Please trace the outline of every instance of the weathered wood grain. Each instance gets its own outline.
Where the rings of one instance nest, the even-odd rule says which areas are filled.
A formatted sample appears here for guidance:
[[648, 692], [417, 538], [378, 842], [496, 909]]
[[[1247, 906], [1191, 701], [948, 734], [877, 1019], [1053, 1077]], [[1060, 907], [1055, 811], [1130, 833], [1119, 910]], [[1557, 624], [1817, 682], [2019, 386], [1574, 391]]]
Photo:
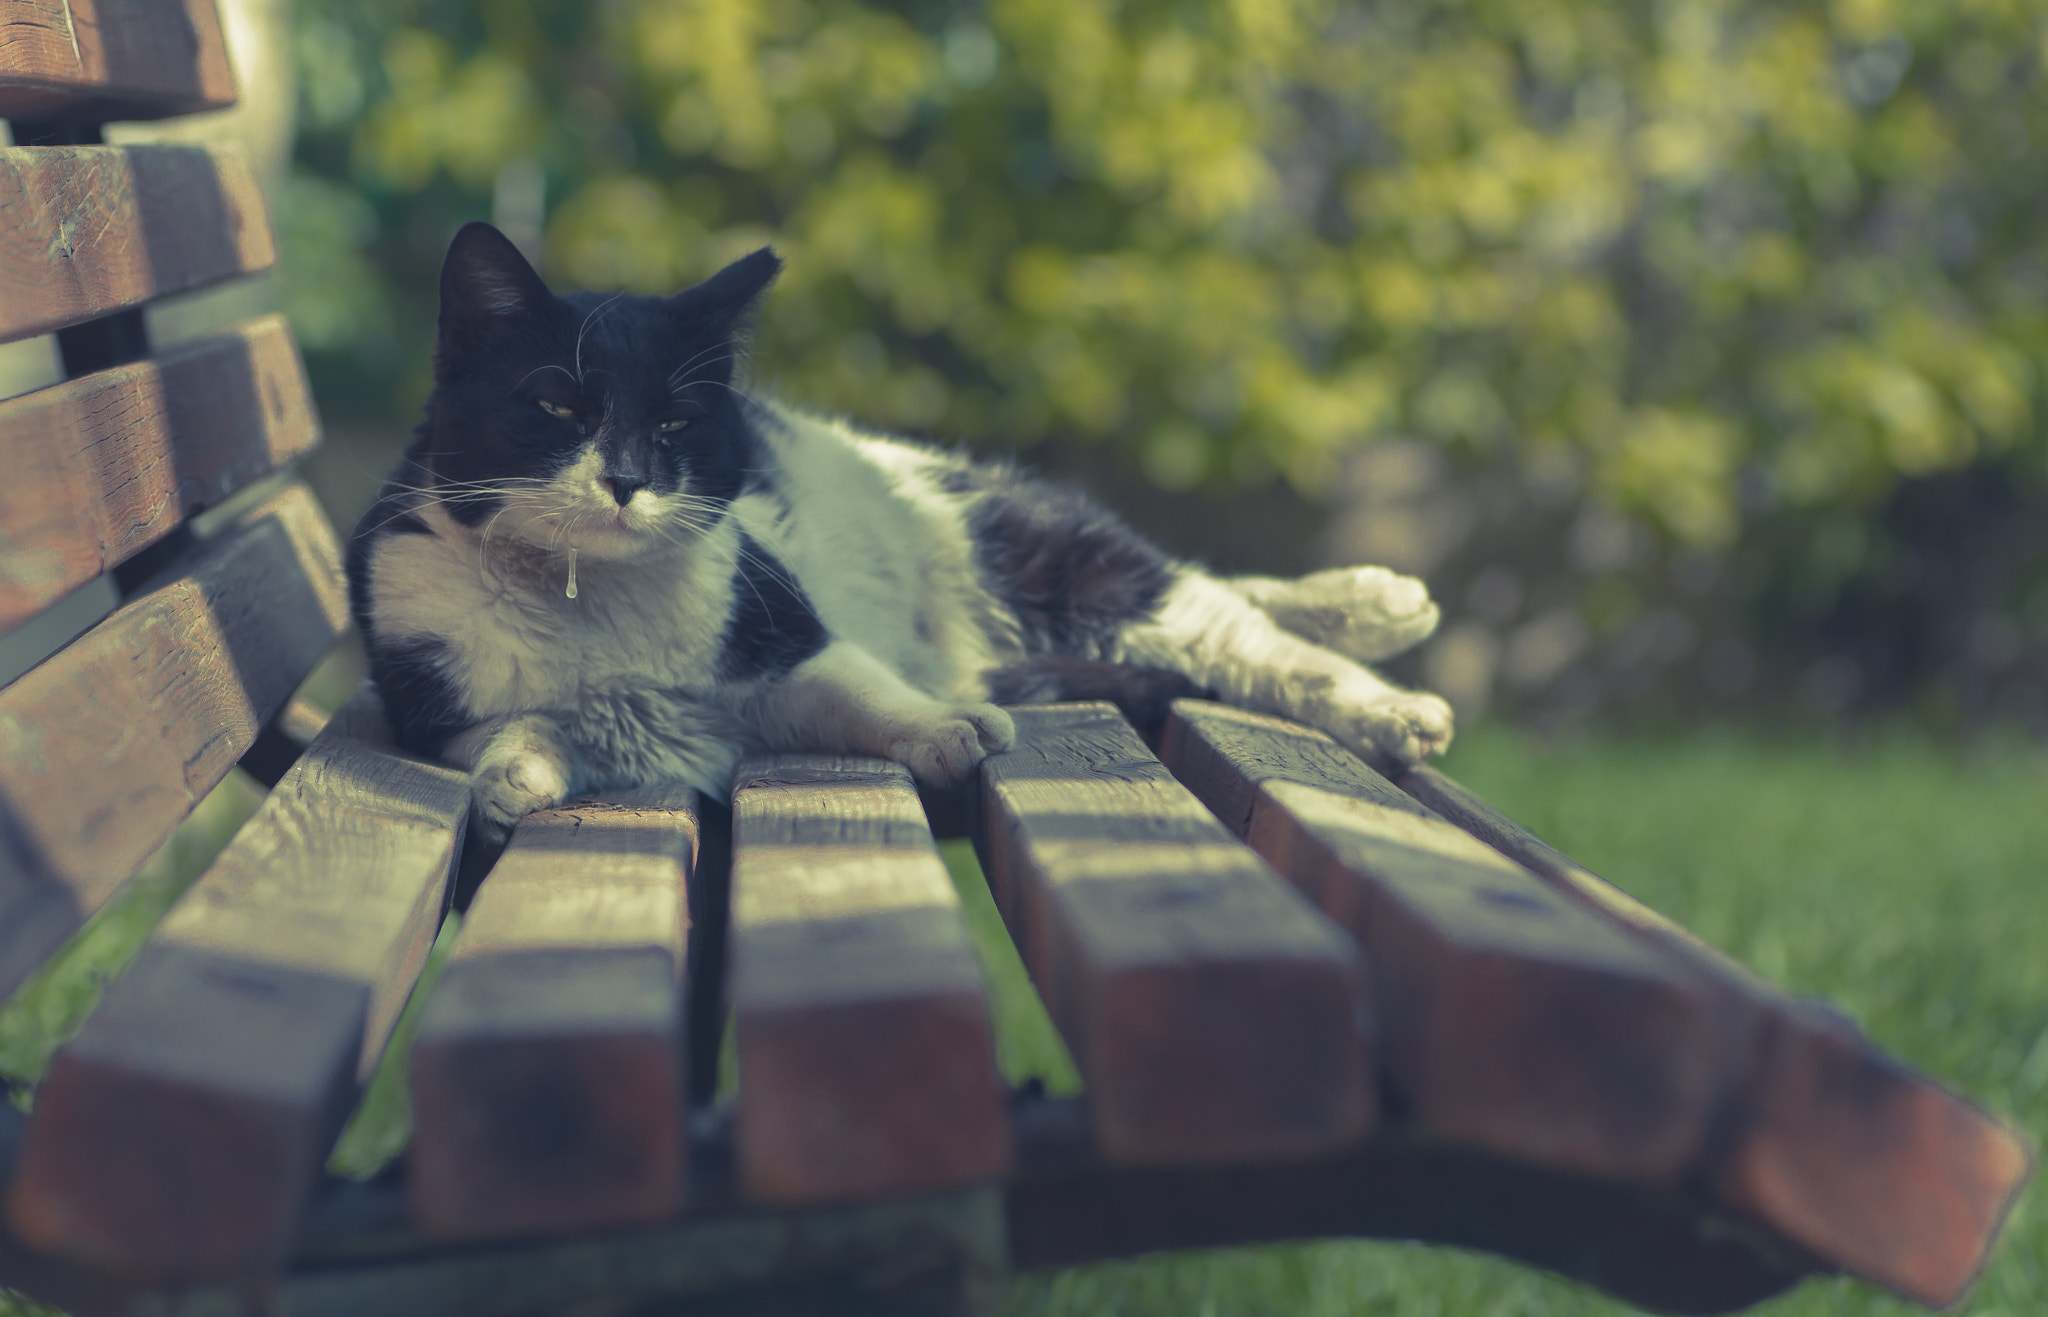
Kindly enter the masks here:
[[187, 569], [119, 609], [80, 639], [0, 691], [0, 994], [13, 989], [118, 888], [227, 772], [339, 634], [347, 615], [337, 544], [321, 510], [305, 487], [294, 485], [253, 509], [195, 555]]
[[1519, 864], [1555, 890], [1627, 930], [1690, 961], [1711, 967], [1716, 976], [1767, 996], [1778, 990], [1746, 967], [1680, 925], [1609, 884], [1504, 815], [1432, 765], [1423, 764], [1409, 768], [1393, 781], [1419, 803]]
[[173, 1279], [256, 1274], [281, 1264], [331, 1142], [378, 1057], [436, 934], [469, 800], [465, 776], [390, 749], [373, 694], [366, 689], [328, 726], [210, 869], [185, 893], [82, 1031], [58, 1053], [42, 1088], [5, 1206], [14, 1234], [33, 1247], [121, 1271]]
[[1307, 1156], [1356, 1142], [1376, 1121], [1365, 975], [1351, 941], [1307, 906], [1168, 773], [1109, 704], [1018, 707], [1018, 745], [984, 764], [981, 852], [994, 894], [1034, 980], [1082, 1073], [1097, 1136], [1106, 1155], [1118, 1162], [1210, 1164], [1259, 1158]]
[[682, 988], [688, 880], [698, 847], [693, 790], [658, 787], [570, 805], [523, 819], [465, 915], [449, 964], [427, 1004], [411, 1056], [416, 1130], [407, 1156], [412, 1210], [423, 1234], [454, 1238], [584, 1232], [666, 1220], [682, 1207], [687, 1156]]
[[980, 971], [956, 894], [933, 842], [909, 775], [901, 766], [879, 759], [791, 755], [748, 758], [735, 773], [730, 943], [733, 960], [732, 1004], [740, 1072], [737, 1149], [741, 1193], [756, 1202], [795, 1205], [938, 1191], [992, 1179], [1008, 1165], [1011, 1135]]
[[281, 316], [268, 316], [161, 355], [0, 402], [0, 527], [0, 634], [169, 534], [182, 520], [314, 448], [320, 433], [299, 357]]
[[1162, 756], [1185, 783], [1312, 901], [1359, 940], [1374, 978], [1383, 1060], [1390, 1085], [1423, 1129], [1457, 1143], [1583, 1173], [1646, 1182], [1674, 1182], [1696, 1164], [1713, 1118], [1742, 1066], [1754, 1025], [1745, 1004], [1549, 890], [1531, 874], [1423, 808], [1326, 736], [1279, 719], [1200, 701], [1178, 701], [1163, 737]]
[[255, 178], [243, 156], [232, 150], [156, 144], [152, 146], [19, 147], [0, 149], [0, 342], [71, 326], [161, 297], [267, 268], [275, 259], [272, 236]]
[[214, 0], [0, 0], [0, 119], [65, 119], [87, 122], [157, 118], [223, 107], [235, 102], [235, 89]]
[[1564, 892], [1751, 1003], [1764, 1018], [1750, 1074], [1706, 1178], [1726, 1199], [1826, 1260], [1931, 1306], [1946, 1306], [1959, 1298], [1980, 1269], [2033, 1165], [2029, 1146], [2020, 1131], [1881, 1053], [1848, 1020], [1825, 1007], [1791, 998], [1711, 946], [1615, 889], [1444, 775], [1424, 767], [1403, 775], [1402, 788]]

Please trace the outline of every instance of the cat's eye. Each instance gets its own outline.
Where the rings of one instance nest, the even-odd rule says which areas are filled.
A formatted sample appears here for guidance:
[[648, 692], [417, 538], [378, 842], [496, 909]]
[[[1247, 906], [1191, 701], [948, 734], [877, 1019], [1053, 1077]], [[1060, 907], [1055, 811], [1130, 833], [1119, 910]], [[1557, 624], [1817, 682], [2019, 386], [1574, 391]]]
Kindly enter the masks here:
[[662, 422], [656, 427], [658, 433], [670, 434], [684, 430], [690, 423], [689, 419], [674, 419]]
[[563, 419], [573, 419], [574, 413], [572, 408], [544, 399], [536, 399], [537, 405], [549, 415]]

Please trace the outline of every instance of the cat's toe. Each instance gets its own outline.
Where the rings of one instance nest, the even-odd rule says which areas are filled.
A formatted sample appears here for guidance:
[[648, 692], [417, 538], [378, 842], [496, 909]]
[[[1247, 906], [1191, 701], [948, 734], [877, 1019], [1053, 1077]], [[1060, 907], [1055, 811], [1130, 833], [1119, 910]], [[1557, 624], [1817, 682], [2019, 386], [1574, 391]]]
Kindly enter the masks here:
[[976, 727], [979, 744], [992, 754], [1006, 751], [1014, 745], [1016, 732], [1013, 718], [1003, 709], [993, 704], [982, 703], [967, 706], [958, 712]]
[[508, 831], [526, 814], [555, 806], [567, 796], [567, 776], [561, 764], [546, 756], [529, 753], [515, 753], [480, 764], [472, 775], [472, 801], [476, 814], [499, 836]]
[[1338, 738], [1369, 757], [1383, 756], [1405, 767], [1442, 752], [1451, 744], [1455, 717], [1448, 702], [1430, 693], [1397, 691], [1378, 698], [1353, 713]]
[[1350, 573], [1354, 603], [1349, 613], [1354, 647], [1362, 657], [1383, 658], [1413, 646], [1434, 632], [1441, 614], [1422, 580], [1378, 567], [1351, 568]]
[[1354, 568], [1355, 587], [1361, 596], [1375, 601], [1381, 614], [1391, 620], [1411, 618], [1434, 609], [1425, 584], [1419, 579], [1379, 567]]
[[1406, 728], [1400, 759], [1409, 765], [1442, 753], [1450, 747], [1454, 731], [1454, 713], [1448, 702], [1437, 696], [1426, 692], [1412, 692], [1405, 696], [1400, 717]]
[[[920, 784], [935, 788], [949, 788], [962, 783], [986, 755], [981, 727], [964, 717], [946, 717], [889, 744], [886, 756], [906, 766]], [[1002, 715], [1004, 723], [1009, 723], [1008, 715]]]
[[1303, 577], [1266, 606], [1282, 627], [1360, 661], [1371, 662], [1402, 652], [1431, 635], [1441, 616], [1422, 581], [1379, 566], [1365, 566], [1325, 570]]

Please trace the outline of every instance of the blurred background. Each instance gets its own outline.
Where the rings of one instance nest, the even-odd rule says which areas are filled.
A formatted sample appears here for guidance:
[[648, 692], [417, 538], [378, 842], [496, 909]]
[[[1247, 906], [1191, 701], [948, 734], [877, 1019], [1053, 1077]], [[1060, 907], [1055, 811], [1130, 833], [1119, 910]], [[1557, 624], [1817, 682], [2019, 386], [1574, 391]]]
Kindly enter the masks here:
[[[2048, 460], [2040, 363], [2048, 359], [2047, 0], [1131, 0], [222, 0], [244, 104], [220, 115], [116, 129], [115, 140], [196, 135], [239, 139], [259, 161], [282, 241], [277, 274], [151, 312], [160, 345], [280, 306], [303, 347], [331, 441], [311, 473], [344, 529], [369, 500], [427, 394], [439, 261], [460, 222], [492, 219], [560, 286], [668, 293], [765, 242], [789, 260], [760, 327], [753, 378], [783, 398], [1085, 482], [1171, 549], [1234, 572], [1378, 562], [1423, 575], [1447, 611], [1442, 633], [1394, 674], [1528, 726], [1685, 727], [1707, 716], [1816, 731], [1903, 717], [1929, 732], [2048, 731]], [[0, 349], [0, 397], [59, 377], [47, 340]]]
[[2040, 364], [2048, 347], [2048, 99], [2040, 82], [2048, 6], [2016, 0], [1681, 0], [1621, 5], [1592, 0], [1173, 0], [989, 0], [981, 4], [775, 0], [231, 0], [274, 29], [287, 57], [241, 68], [285, 84], [266, 120], [291, 152], [274, 173], [283, 258], [274, 292], [302, 342], [333, 443], [318, 475], [347, 526], [425, 397], [439, 259], [459, 222], [491, 218], [559, 285], [666, 293], [767, 241], [789, 259], [760, 329], [754, 378], [785, 398], [1083, 479], [1170, 547], [1234, 571], [1376, 561], [1422, 574], [1447, 608], [1445, 630], [1401, 675], [1445, 690], [1468, 717], [1489, 709], [1542, 723], [1743, 714], [1821, 722], [1901, 710], [1941, 728], [1997, 723], [2048, 732], [2048, 486]]

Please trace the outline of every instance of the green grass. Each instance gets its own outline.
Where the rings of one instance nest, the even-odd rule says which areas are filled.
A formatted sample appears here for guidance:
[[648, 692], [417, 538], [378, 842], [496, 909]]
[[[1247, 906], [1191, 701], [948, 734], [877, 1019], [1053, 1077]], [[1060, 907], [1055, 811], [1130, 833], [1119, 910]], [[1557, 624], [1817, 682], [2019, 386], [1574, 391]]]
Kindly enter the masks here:
[[[1882, 1047], [2024, 1125], [2038, 1144], [2048, 1129], [2048, 766], [2038, 751], [2015, 745], [1946, 750], [1911, 735], [1879, 736], [1850, 748], [1716, 731], [1660, 740], [1590, 739], [1553, 748], [1500, 728], [1481, 728], [1463, 737], [1444, 767], [1575, 858], [1794, 991], [1827, 997], [1857, 1017]], [[1012, 1288], [1013, 1317], [1562, 1317], [1635, 1311], [1583, 1288], [1492, 1258], [1405, 1244], [1321, 1243], [1158, 1257], [1024, 1278]], [[2023, 1200], [1990, 1267], [1959, 1312], [1975, 1317], [2034, 1317], [2048, 1310], [2048, 1215]], [[1856, 1281], [1811, 1281], [1754, 1311], [1762, 1317], [1888, 1317], [1921, 1311]]]
[[1081, 1091], [1081, 1078], [1065, 1045], [1055, 1029], [1004, 926], [970, 842], [960, 838], [943, 844], [941, 849], [962, 904], [991, 991], [997, 1060], [1004, 1077], [1015, 1086], [1036, 1078], [1050, 1096], [1070, 1096]]
[[[1502, 728], [1469, 731], [1445, 765], [1455, 776], [1590, 867], [1794, 991], [1827, 997], [1857, 1017], [1884, 1048], [2025, 1125], [2038, 1143], [2048, 1129], [2048, 786], [2048, 760], [2023, 745], [1981, 745], [1959, 752], [1901, 732], [1846, 747], [1720, 731], [1653, 740], [1595, 738], [1552, 748]], [[1027, 1277], [1012, 1287], [1014, 1317], [1567, 1317], [1632, 1311], [1588, 1290], [1496, 1259], [1404, 1244], [1324, 1243], [1168, 1256]], [[32, 1082], [54, 1042], [69, 1033], [186, 878], [254, 805], [254, 789], [238, 780], [211, 799], [138, 885], [101, 915], [53, 970], [0, 1011], [0, 1072]], [[996, 992], [999, 1061], [1013, 1081], [1036, 1075], [1053, 1093], [1077, 1092], [1080, 1082], [1023, 973], [965, 845], [944, 848]], [[2048, 1310], [2048, 1214], [2021, 1202], [1997, 1258], [1960, 1312], [1973, 1317], [2034, 1317]], [[400, 1047], [379, 1076], [336, 1156], [359, 1175], [398, 1150], [408, 1128]], [[1853, 1281], [1820, 1281], [1754, 1310], [1764, 1317], [1887, 1317], [1919, 1310]], [[0, 1296], [0, 1317], [42, 1312]]]

